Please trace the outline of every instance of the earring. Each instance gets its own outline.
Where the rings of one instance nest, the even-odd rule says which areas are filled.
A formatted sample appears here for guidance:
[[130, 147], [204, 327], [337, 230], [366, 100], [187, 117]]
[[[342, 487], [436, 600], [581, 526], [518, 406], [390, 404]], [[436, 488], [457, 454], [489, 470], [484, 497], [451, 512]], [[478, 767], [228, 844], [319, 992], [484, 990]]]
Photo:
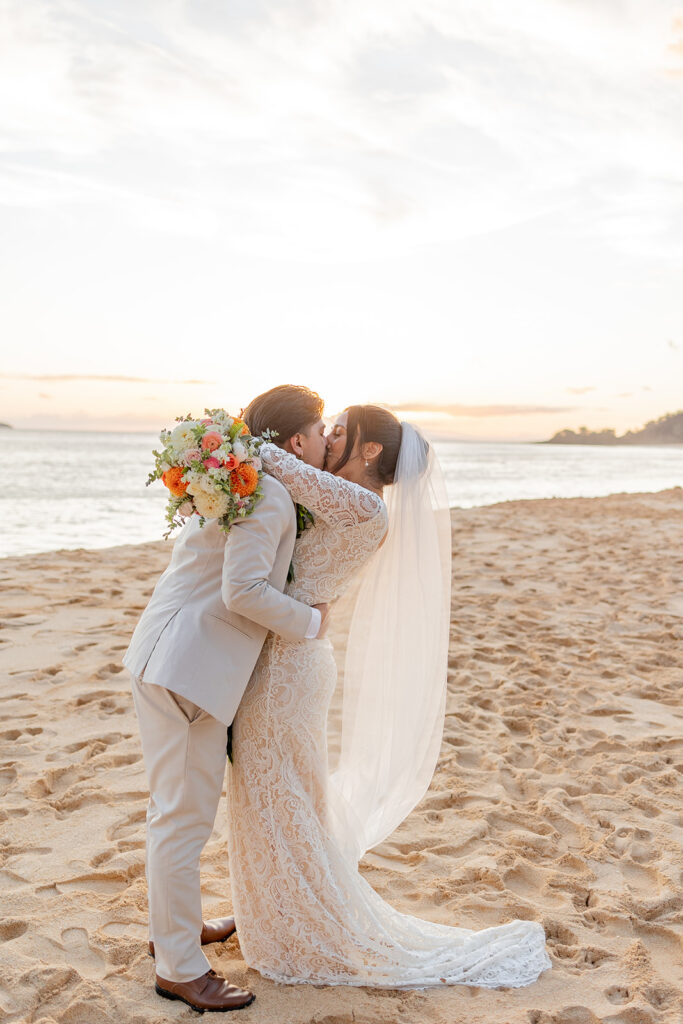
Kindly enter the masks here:
[[365, 460], [365, 467], [368, 468], [369, 466], [369, 461], [367, 460]]

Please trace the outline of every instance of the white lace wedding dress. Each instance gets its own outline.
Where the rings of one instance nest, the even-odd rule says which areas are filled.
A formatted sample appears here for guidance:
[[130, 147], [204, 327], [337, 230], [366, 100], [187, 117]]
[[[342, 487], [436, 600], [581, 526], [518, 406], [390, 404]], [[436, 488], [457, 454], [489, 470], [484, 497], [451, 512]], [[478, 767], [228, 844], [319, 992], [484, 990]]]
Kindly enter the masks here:
[[[249, 966], [277, 982], [410, 988], [447, 984], [518, 987], [530, 984], [550, 965], [541, 924], [519, 920], [478, 931], [436, 924], [401, 913], [380, 898], [342, 851], [343, 844], [335, 835], [328, 800], [327, 715], [336, 680], [336, 667], [329, 639], [291, 643], [271, 634], [267, 639], [233, 725], [233, 765], [229, 772], [229, 854], [233, 905], [242, 955]], [[310, 467], [272, 445], [263, 448], [264, 467], [287, 487], [293, 499], [314, 512], [315, 524], [298, 539], [293, 559], [294, 579], [287, 593], [310, 604], [333, 601], [380, 545], [388, 527], [384, 501], [370, 491]]]

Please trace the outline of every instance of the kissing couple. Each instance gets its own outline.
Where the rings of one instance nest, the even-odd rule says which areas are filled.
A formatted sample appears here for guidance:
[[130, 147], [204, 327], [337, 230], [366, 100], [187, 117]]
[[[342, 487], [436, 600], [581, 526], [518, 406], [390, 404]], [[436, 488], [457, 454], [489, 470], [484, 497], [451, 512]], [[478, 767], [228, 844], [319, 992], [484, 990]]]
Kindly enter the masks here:
[[[187, 519], [123, 659], [131, 675], [150, 795], [147, 819], [147, 870], [151, 953], [156, 959], [156, 992], [200, 1010], [225, 1011], [247, 1006], [255, 997], [213, 972], [201, 946], [237, 933], [245, 964], [277, 982], [403, 988], [458, 984], [492, 987], [529, 985], [550, 965], [541, 924], [520, 919], [477, 931], [425, 921], [396, 911], [357, 872], [361, 856], [390, 835], [426, 793], [438, 758], [444, 724], [451, 578], [450, 520], [443, 482], [433, 449], [415, 427], [375, 405], [349, 406], [326, 435], [321, 397], [303, 386], [282, 385], [255, 398], [241, 414], [253, 437], [271, 431], [275, 442], [261, 446], [263, 496], [250, 516], [235, 521], [226, 535], [214, 520]], [[234, 918], [202, 922], [199, 856], [212, 831], [224, 781], [227, 726], [232, 740], [228, 779], [230, 880]], [[332, 772], [328, 766], [327, 717], [337, 678], [333, 649], [325, 635], [329, 609], [353, 580], [353, 609], [345, 659], [339, 758]]]

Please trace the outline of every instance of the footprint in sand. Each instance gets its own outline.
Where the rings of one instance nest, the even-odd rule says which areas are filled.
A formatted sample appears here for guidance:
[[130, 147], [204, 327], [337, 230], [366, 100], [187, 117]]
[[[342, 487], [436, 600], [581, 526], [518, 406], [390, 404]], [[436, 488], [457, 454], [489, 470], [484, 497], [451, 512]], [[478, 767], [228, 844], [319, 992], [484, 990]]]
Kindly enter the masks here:
[[579, 958], [578, 965], [582, 970], [584, 965], [590, 968], [597, 968], [607, 961], [617, 959], [616, 955], [607, 950], [595, 947], [584, 947]]
[[123, 767], [138, 763], [143, 759], [141, 753], [129, 753], [127, 754], [114, 754], [104, 759], [100, 762], [101, 766], [109, 768], [114, 767]]
[[672, 986], [662, 984], [660, 985], [652, 985], [644, 989], [642, 993], [645, 998], [651, 1006], [656, 1009], [663, 1010], [670, 1008], [678, 1000], [680, 993]]
[[120, 695], [118, 702], [112, 698], [103, 699], [100, 703], [100, 707], [105, 713], [121, 715], [126, 713], [129, 709], [128, 702], [121, 700]]
[[92, 857], [89, 862], [89, 866], [96, 868], [109, 861], [114, 857], [116, 851], [112, 850], [107, 850], [99, 853]]
[[104, 678], [109, 675], [114, 675], [124, 671], [124, 666], [121, 664], [113, 662], [109, 662], [100, 668], [97, 674], [99, 678]]
[[117, 695], [116, 691], [104, 690], [98, 690], [85, 693], [79, 696], [74, 703], [74, 708], [79, 708], [96, 701], [113, 697]]
[[[52, 883], [52, 887], [60, 894], [68, 893], [102, 893], [106, 895], [117, 895], [122, 893], [134, 879], [144, 872], [144, 864], [139, 867], [133, 866], [123, 869], [113, 869], [84, 874], [71, 878]], [[49, 885], [41, 888], [49, 889]]]
[[632, 937], [633, 933], [633, 925], [628, 917], [605, 911], [598, 909], [594, 909], [585, 912], [582, 916], [583, 918], [582, 923], [584, 927], [601, 932], [607, 931], [612, 936], [617, 935], [623, 937]]
[[101, 753], [109, 746], [114, 745], [130, 738], [132, 734], [125, 734], [117, 732], [89, 738], [86, 740], [78, 741], [68, 745], [53, 754], [48, 756], [47, 760], [53, 760], [62, 754], [69, 754], [77, 752], [86, 747], [91, 747], [86, 760], [96, 756]]
[[141, 824], [146, 820], [147, 809], [146, 805], [127, 815], [118, 823], [107, 830], [107, 839], [111, 841], [129, 840], [133, 837], [138, 838], [141, 846], [144, 842], [144, 830]]
[[83, 978], [101, 979], [104, 975], [106, 970], [106, 963], [101, 953], [91, 947], [85, 929], [77, 927], [72, 927], [64, 930], [61, 935], [62, 946], [70, 965], [74, 967]]
[[549, 945], [575, 946], [578, 942], [578, 936], [558, 920], [544, 919], [543, 925]]
[[633, 996], [628, 988], [622, 986], [614, 985], [605, 990], [604, 994], [608, 1001], [617, 1005], [622, 1005], [631, 1001]]
[[4, 740], [9, 742], [17, 740], [22, 734], [22, 730], [16, 729], [12, 729], [0, 733], [0, 740]]
[[4, 796], [11, 788], [17, 777], [17, 772], [13, 762], [8, 762], [0, 766], [0, 796]]
[[28, 922], [21, 920], [14, 920], [8, 919], [0, 922], [0, 942], [7, 942], [17, 938], [24, 934], [28, 928]]
[[52, 762], [60, 759], [65, 754], [69, 754], [77, 752], [88, 746], [91, 741], [87, 740], [76, 742], [50, 753], [45, 758], [46, 762]]
[[27, 789], [29, 796], [35, 799], [39, 800], [52, 795], [62, 793], [76, 783], [82, 781], [92, 773], [74, 765], [53, 768], [48, 770], [31, 782]]
[[654, 837], [652, 832], [646, 829], [621, 826], [606, 841], [605, 845], [620, 857], [629, 856], [635, 863], [645, 863], [661, 858], [661, 853], [654, 845], [652, 841]]

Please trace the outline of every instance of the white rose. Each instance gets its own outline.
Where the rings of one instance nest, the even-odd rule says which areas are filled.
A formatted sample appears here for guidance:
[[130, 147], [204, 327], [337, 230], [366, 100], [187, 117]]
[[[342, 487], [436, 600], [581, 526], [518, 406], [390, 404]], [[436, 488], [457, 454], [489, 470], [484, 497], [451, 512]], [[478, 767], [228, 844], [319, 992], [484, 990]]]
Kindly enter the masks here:
[[175, 449], [180, 451], [184, 448], [190, 445], [195, 446], [196, 442], [192, 431], [198, 424], [194, 421], [187, 421], [178, 424], [171, 433], [170, 438], [171, 443]]
[[213, 491], [213, 487], [205, 474], [190, 470], [192, 471], [185, 474], [184, 479], [187, 483], [187, 488], [189, 493], [194, 494], [207, 490], [207, 486]]
[[232, 453], [237, 459], [239, 463], [243, 462], [247, 457], [247, 450], [245, 446], [239, 441], [234, 441], [232, 448]]
[[196, 509], [200, 515], [206, 518], [213, 519], [221, 518], [227, 511], [229, 506], [229, 498], [223, 493], [215, 490], [211, 493], [205, 492], [199, 492], [194, 495], [194, 504]]

